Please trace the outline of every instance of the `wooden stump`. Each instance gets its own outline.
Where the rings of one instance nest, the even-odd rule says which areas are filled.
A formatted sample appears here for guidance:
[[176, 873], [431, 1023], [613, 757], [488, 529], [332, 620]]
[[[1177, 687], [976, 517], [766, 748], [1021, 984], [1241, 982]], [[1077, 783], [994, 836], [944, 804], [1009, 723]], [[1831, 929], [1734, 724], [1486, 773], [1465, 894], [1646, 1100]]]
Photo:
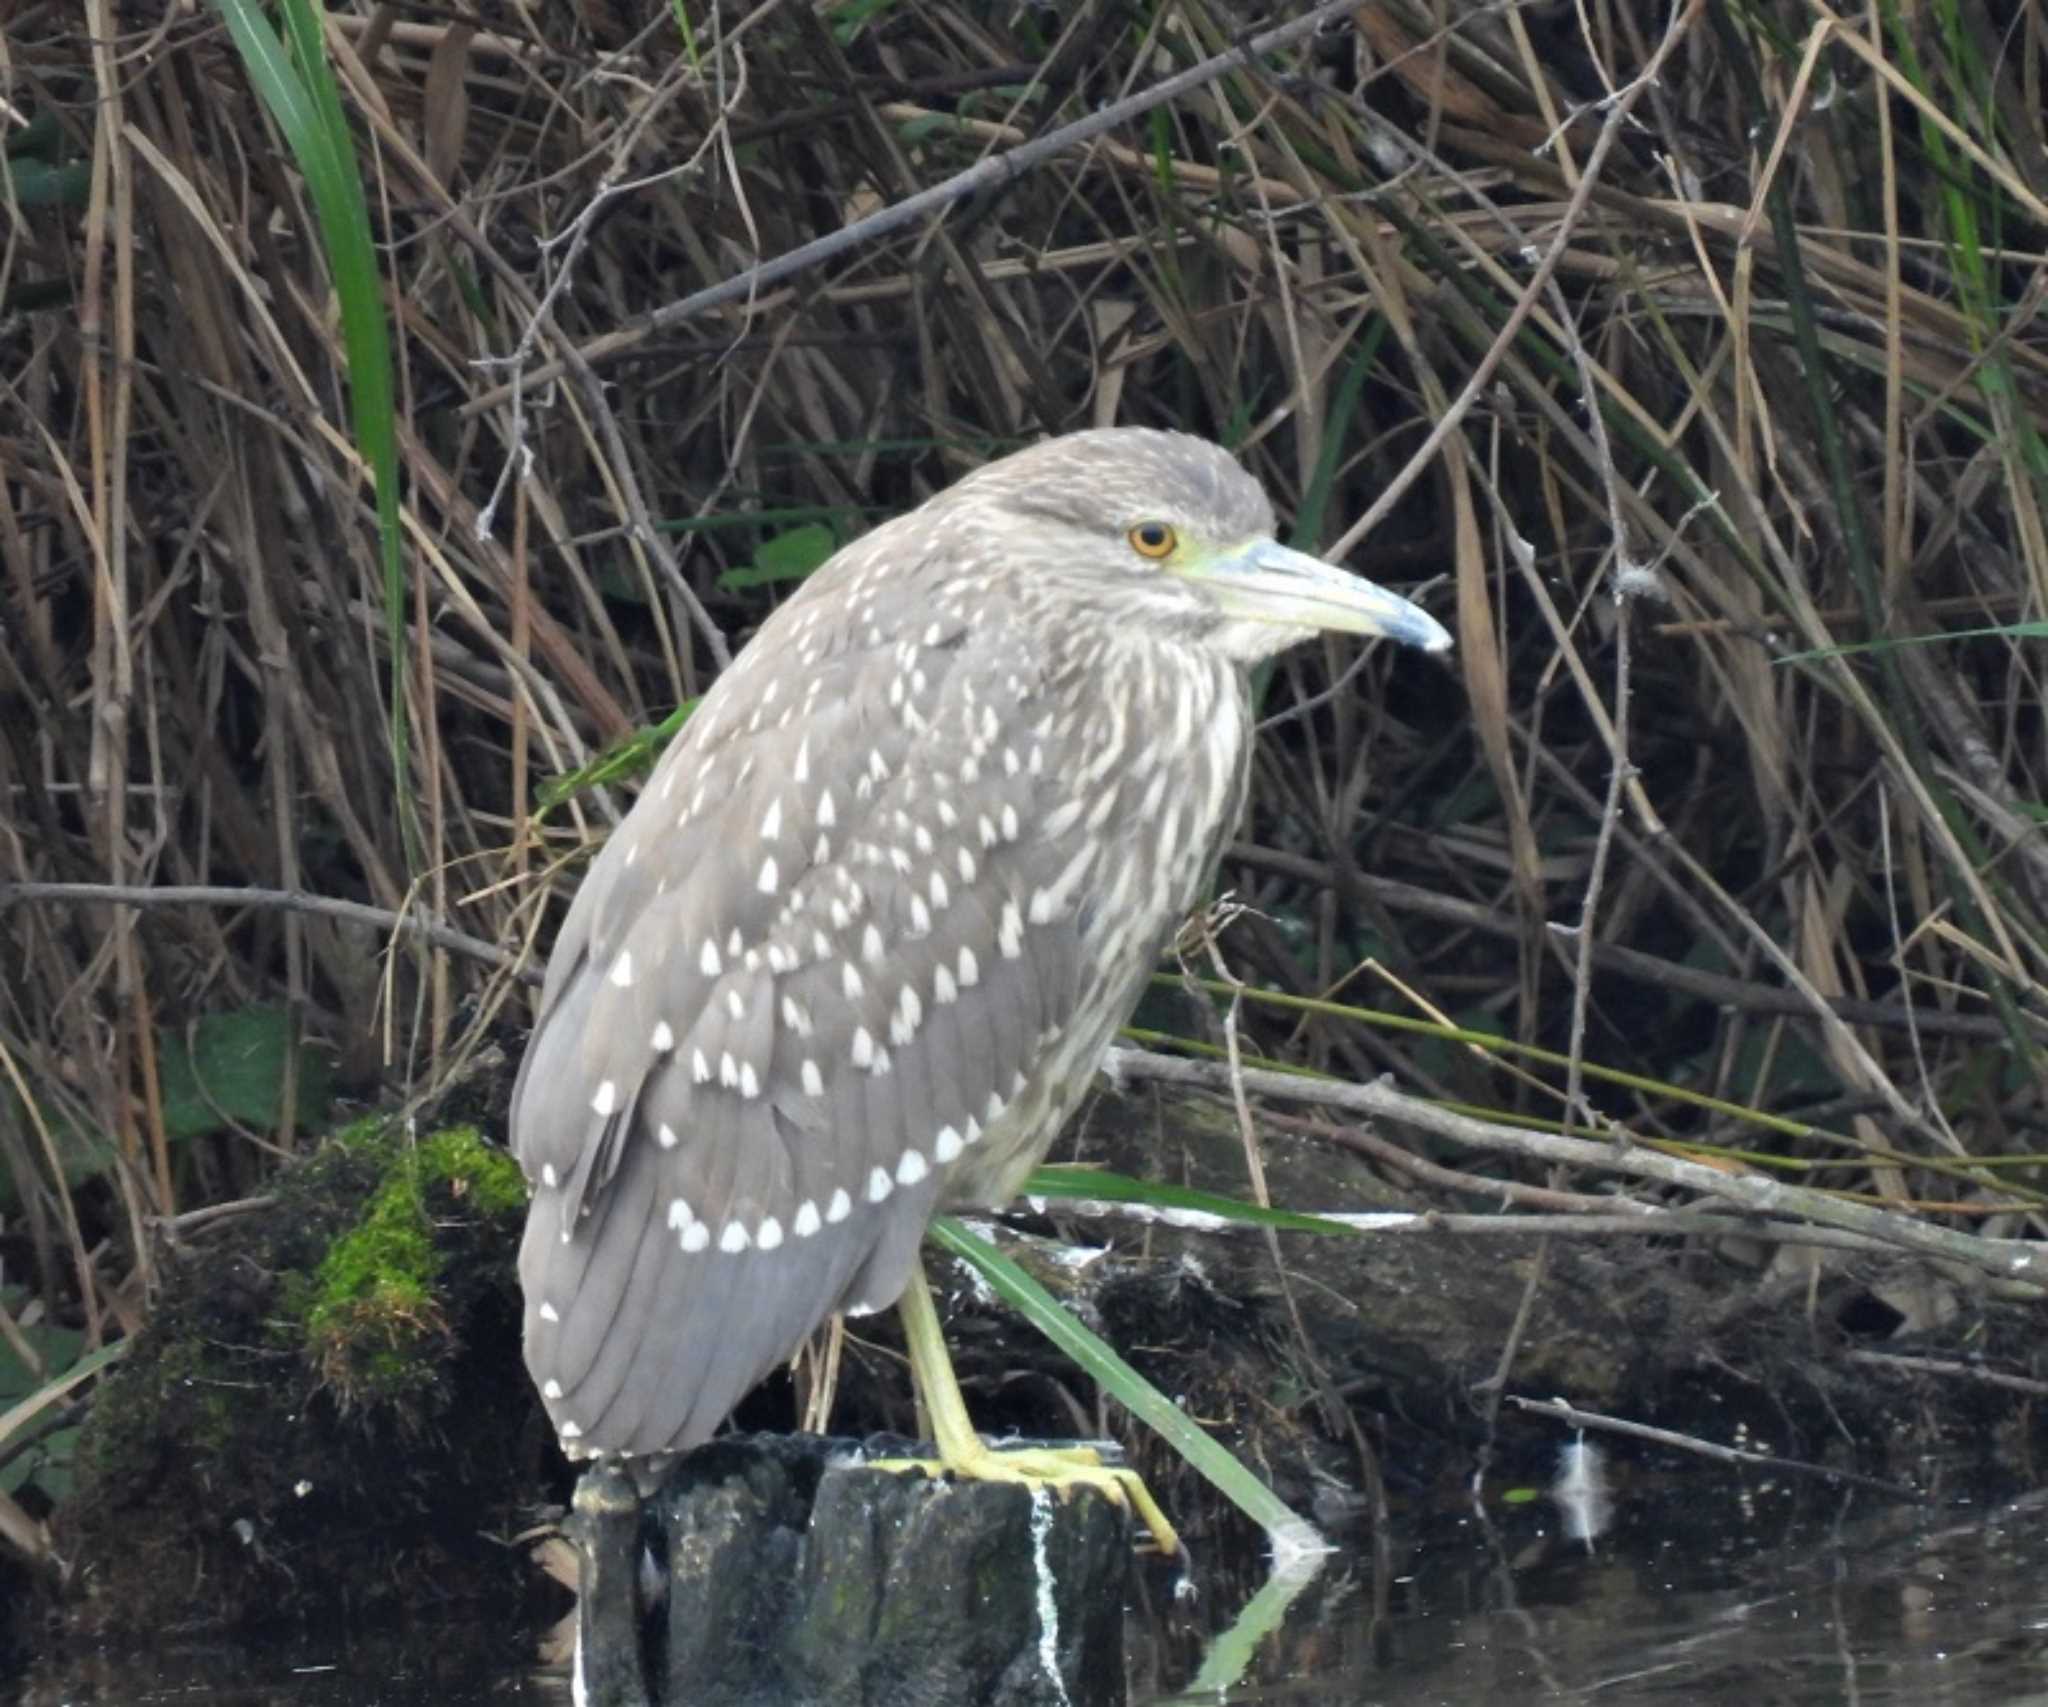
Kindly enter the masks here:
[[[593, 1469], [578, 1489], [576, 1529], [585, 1571], [579, 1630], [580, 1687], [586, 1707], [641, 1707], [652, 1701], [719, 1707], [1106, 1707], [1123, 1701], [1122, 1610], [1133, 1545], [1129, 1517], [1099, 1494], [1083, 1490], [1066, 1501], [1018, 1486], [946, 1480], [869, 1468], [860, 1460], [900, 1449], [811, 1437], [726, 1437], [685, 1457], [643, 1506], [620, 1471]], [[641, 1561], [647, 1546], [666, 1556], [662, 1602], [642, 1614]]]

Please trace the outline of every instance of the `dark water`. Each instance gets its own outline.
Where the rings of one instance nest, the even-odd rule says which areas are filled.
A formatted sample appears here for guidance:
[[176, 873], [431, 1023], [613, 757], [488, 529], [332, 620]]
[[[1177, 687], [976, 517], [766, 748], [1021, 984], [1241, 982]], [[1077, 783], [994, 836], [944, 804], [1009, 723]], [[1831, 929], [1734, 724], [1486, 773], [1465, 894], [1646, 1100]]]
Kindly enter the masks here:
[[[1147, 1700], [1452, 1707], [1578, 1702], [1609, 1707], [1683, 1703], [1728, 1707], [1813, 1707], [1834, 1703], [2048, 1707], [2048, 1497], [1917, 1506], [1769, 1484], [1736, 1487], [1717, 1481], [1621, 1495], [1614, 1529], [1590, 1546], [1563, 1538], [1557, 1513], [1546, 1504], [1489, 1518], [1451, 1518], [1401, 1539], [1385, 1572], [1358, 1558], [1332, 1560], [1225, 1694], [1175, 1694], [1187, 1684], [1163, 1671]], [[1187, 1675], [1187, 1651], [1167, 1642], [1173, 1669]]]
[[[1334, 1554], [1273, 1621], [1285, 1593], [1253, 1558], [1204, 1561], [1193, 1598], [1177, 1598], [1164, 1568], [1149, 1575], [1130, 1635], [1134, 1703], [1518, 1707], [1518, 1703], [1701, 1704], [1706, 1707], [2048, 1706], [2048, 1495], [1903, 1504], [1868, 1495], [1705, 1476], [1618, 1491], [1613, 1529], [1591, 1545], [1565, 1538], [1557, 1509], [1540, 1499], [1398, 1527], [1380, 1564], [1366, 1551]], [[568, 1702], [567, 1685], [523, 1662], [511, 1635], [471, 1623], [402, 1640], [303, 1635], [276, 1652], [168, 1645], [141, 1661], [100, 1657], [43, 1671], [20, 1696], [37, 1707], [190, 1703], [197, 1707], [448, 1707]]]

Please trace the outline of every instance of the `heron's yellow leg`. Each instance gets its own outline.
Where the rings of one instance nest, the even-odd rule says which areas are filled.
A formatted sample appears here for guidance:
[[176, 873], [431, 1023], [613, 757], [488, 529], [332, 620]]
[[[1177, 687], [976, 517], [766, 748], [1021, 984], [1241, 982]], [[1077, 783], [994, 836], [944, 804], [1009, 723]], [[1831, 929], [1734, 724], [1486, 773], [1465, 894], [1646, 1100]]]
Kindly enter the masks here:
[[1063, 1498], [1076, 1487], [1090, 1487], [1134, 1511], [1163, 1552], [1173, 1556], [1181, 1551], [1177, 1533], [1135, 1470], [1105, 1466], [1092, 1448], [996, 1450], [983, 1442], [974, 1429], [943, 1339], [943, 1333], [920, 1260], [914, 1265], [908, 1287], [899, 1302], [914, 1386], [931, 1428], [936, 1451], [933, 1459], [876, 1460], [872, 1467], [1043, 1486]]

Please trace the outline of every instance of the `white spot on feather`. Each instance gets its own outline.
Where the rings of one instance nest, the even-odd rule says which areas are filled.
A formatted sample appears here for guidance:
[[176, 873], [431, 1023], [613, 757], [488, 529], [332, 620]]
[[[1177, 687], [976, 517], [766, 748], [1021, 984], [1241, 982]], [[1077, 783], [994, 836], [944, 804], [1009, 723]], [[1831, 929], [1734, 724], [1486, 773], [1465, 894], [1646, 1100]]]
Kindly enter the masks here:
[[633, 982], [633, 958], [630, 950], [622, 950], [613, 963], [609, 976], [610, 983], [620, 988], [630, 988]]
[[922, 1004], [914, 988], [906, 984], [901, 990], [897, 1013], [892, 1016], [890, 1033], [892, 1042], [900, 1047], [912, 1041], [922, 1020]]
[[1100, 844], [1089, 839], [1072, 855], [1056, 878], [1049, 884], [1034, 890], [1029, 903], [1029, 917], [1033, 924], [1045, 924], [1063, 915], [1074, 891], [1092, 863]]
[[745, 1227], [737, 1220], [726, 1223], [720, 1234], [718, 1242], [720, 1251], [730, 1254], [737, 1253], [746, 1249], [752, 1241]]
[[925, 1178], [929, 1170], [927, 1162], [922, 1152], [914, 1149], [905, 1150], [896, 1170], [896, 1181], [903, 1186], [913, 1186]]
[[842, 1188], [837, 1188], [834, 1192], [825, 1212], [825, 1219], [828, 1224], [836, 1224], [846, 1219], [851, 1211], [851, 1200], [847, 1192]]

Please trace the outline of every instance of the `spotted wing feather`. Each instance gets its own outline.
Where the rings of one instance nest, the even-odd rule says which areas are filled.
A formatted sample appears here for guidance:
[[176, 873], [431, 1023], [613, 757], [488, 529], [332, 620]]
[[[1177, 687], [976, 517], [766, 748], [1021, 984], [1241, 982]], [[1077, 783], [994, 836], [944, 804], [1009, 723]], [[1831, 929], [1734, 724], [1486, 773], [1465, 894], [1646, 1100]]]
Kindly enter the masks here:
[[772, 621], [701, 706], [587, 876], [565, 923], [512, 1109], [513, 1142], [536, 1191], [521, 1257], [528, 1361], [564, 1441], [575, 1451], [643, 1454], [684, 1448], [707, 1437], [736, 1402], [835, 1308], [878, 1308], [895, 1300], [940, 1193], [1002, 1120], [1075, 1007], [1082, 956], [1071, 913], [1024, 927], [1024, 911], [1069, 861], [1064, 843], [1034, 833], [1046, 814], [1046, 777], [1029, 733], [1047, 724], [1046, 682], [1007, 637], [1013, 626], [940, 597], [889, 620], [862, 594], [893, 543], [886, 528], [840, 558]]

